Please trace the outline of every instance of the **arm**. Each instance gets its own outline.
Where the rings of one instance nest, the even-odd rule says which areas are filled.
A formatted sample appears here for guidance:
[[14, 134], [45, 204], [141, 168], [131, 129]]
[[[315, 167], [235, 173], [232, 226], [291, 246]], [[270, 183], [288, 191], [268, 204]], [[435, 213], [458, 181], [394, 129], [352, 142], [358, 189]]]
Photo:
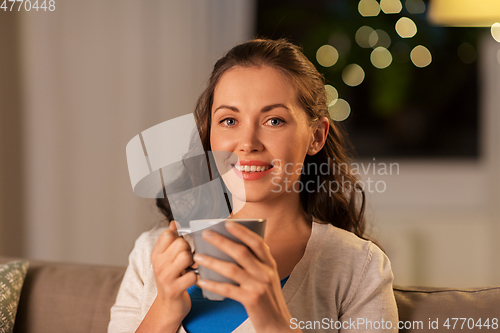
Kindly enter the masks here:
[[357, 281], [353, 281], [353, 285], [350, 289], [349, 296], [342, 305], [339, 321], [343, 323], [346, 322], [350, 323], [354, 322], [357, 324], [341, 329], [341, 332], [397, 332], [398, 316], [397, 308], [393, 291], [393, 276], [389, 260], [385, 254], [374, 244], [370, 243], [367, 256], [360, 276]]
[[[108, 333], [142, 332], [146, 331], [152, 333], [158, 330], [162, 332], [173, 332], [177, 331], [185, 315], [190, 310], [190, 298], [185, 290], [197, 280], [194, 273], [183, 274], [184, 268], [192, 264], [192, 258], [189, 246], [183, 239], [178, 236], [175, 227], [165, 231], [159, 236], [152, 250], [151, 236], [145, 233], [137, 240], [134, 248], [129, 257], [129, 263], [118, 294], [117, 299], [111, 310], [111, 318], [108, 328]], [[151, 266], [153, 266], [157, 294], [145, 317], [143, 313], [145, 298], [152, 300], [151, 287], [147, 296], [147, 285], [151, 286]]]
[[147, 251], [146, 246], [148, 236], [144, 232], [136, 241], [133, 249], [129, 256], [129, 263], [119, 289], [115, 304], [111, 308], [110, 322], [108, 326], [108, 333], [133, 332], [139, 325], [142, 319], [141, 311], [141, 307], [143, 295], [144, 283], [144, 278], [146, 275], [145, 266], [149, 264], [144, 262], [144, 257], [143, 252]]
[[178, 235], [174, 221], [171, 221], [169, 230], [164, 231], [159, 237], [152, 252], [151, 257], [158, 294], [148, 312], [135, 333], [176, 332], [181, 325], [183, 319], [189, 313], [191, 306], [191, 301], [187, 289], [195, 283], [197, 278], [194, 272], [185, 273], [185, 269], [193, 263], [190, 247], [184, 239]]

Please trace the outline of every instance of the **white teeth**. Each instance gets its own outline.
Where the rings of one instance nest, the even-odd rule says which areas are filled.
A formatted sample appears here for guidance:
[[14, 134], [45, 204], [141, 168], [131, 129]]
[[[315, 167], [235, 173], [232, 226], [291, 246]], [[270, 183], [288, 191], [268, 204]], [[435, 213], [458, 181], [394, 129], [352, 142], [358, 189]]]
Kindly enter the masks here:
[[242, 172], [260, 172], [265, 171], [271, 168], [273, 166], [257, 166], [253, 165], [251, 166], [247, 165], [243, 166], [238, 165], [234, 165], [234, 167], [238, 170]]

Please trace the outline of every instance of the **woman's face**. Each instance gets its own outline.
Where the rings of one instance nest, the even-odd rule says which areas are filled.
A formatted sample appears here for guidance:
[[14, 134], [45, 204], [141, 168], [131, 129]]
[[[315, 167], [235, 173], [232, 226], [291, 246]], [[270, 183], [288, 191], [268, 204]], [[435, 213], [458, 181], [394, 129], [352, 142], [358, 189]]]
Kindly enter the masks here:
[[277, 70], [270, 67], [241, 67], [237, 66], [224, 73], [216, 86], [211, 113], [212, 118], [210, 142], [212, 151], [222, 151], [234, 153], [229, 155], [239, 158], [229, 158], [225, 161], [228, 172], [223, 175], [224, 181], [236, 199], [248, 202], [256, 202], [294, 195], [299, 195], [299, 180], [303, 162], [314, 140], [314, 130], [309, 124], [308, 117], [298, 102], [295, 90], [289, 80]]

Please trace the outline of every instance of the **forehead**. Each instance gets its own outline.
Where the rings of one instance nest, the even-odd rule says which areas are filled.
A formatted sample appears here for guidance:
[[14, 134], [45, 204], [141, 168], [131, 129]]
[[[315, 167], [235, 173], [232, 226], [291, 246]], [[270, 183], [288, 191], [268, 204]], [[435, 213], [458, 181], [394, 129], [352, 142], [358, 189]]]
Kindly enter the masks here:
[[266, 105], [278, 103], [283, 103], [296, 104], [296, 92], [290, 79], [278, 70], [267, 66], [257, 67], [246, 67], [236, 66], [226, 71], [219, 80], [214, 92], [214, 99], [212, 109], [217, 107], [217, 104], [236, 103], [243, 103], [248, 106]]

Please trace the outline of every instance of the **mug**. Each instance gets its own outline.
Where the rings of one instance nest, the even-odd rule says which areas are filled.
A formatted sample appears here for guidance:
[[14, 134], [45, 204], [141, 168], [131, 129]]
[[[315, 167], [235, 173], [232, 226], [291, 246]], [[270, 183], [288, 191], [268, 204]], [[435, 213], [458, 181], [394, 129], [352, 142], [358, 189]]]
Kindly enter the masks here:
[[[194, 252], [210, 256], [224, 261], [236, 263], [235, 260], [228, 255], [204, 240], [202, 236], [203, 231], [206, 229], [216, 232], [229, 239], [239, 244], [243, 244], [241, 241], [228, 232], [225, 226], [225, 221], [232, 221], [242, 225], [248, 228], [262, 237], [263, 237], [265, 228], [266, 219], [208, 219], [204, 220], [194, 220], [190, 221], [191, 232], [187, 235], [192, 239], [194, 246]], [[237, 283], [230, 279], [203, 266], [199, 266], [198, 273], [201, 278], [218, 282], [227, 283], [231, 283], [237, 286]], [[211, 300], [224, 300], [224, 297], [218, 294], [205, 290], [203, 290], [203, 296]]]

